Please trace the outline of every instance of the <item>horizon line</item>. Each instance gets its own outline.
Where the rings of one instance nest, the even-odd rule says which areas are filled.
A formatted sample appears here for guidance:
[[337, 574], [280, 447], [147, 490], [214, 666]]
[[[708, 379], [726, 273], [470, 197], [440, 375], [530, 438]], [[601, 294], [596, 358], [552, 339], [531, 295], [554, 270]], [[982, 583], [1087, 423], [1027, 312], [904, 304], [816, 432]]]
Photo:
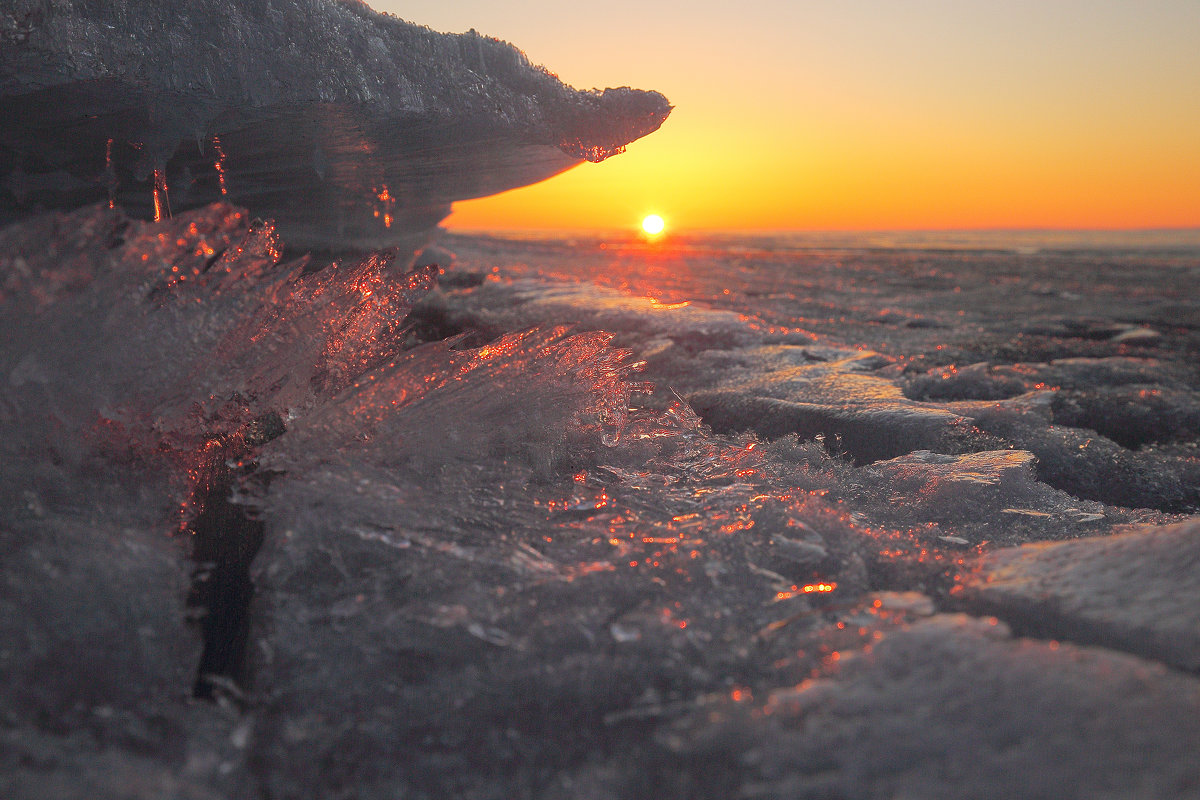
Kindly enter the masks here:
[[[1082, 226], [994, 226], [972, 227], [881, 227], [842, 228], [734, 227], [727, 228], [705, 227], [671, 227], [662, 237], [690, 234], [952, 234], [1049, 234], [1053, 233], [1080, 234], [1200, 234], [1200, 224], [1194, 225], [1171, 226], [1088, 227]], [[507, 232], [530, 233], [589, 233], [640, 232], [636, 223], [623, 226], [463, 226], [447, 225], [443, 223], [441, 229], [449, 233], [498, 233]]]

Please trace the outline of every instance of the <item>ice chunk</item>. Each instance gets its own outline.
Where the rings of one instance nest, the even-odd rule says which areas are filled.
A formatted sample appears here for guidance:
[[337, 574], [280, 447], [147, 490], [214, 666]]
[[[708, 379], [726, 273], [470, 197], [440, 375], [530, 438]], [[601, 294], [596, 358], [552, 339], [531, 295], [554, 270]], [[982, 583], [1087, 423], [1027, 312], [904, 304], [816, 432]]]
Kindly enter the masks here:
[[743, 315], [686, 302], [672, 303], [645, 296], [638, 296], [586, 282], [526, 279], [487, 282], [457, 291], [438, 292], [423, 302], [417, 314], [439, 317], [444, 325], [457, 329], [470, 328], [492, 335], [536, 325], [572, 324], [613, 333], [622, 346], [639, 346], [651, 341], [678, 344], [689, 350], [724, 348], [756, 342], [760, 336]]
[[568, 458], [568, 448], [581, 446], [588, 437], [608, 443], [620, 439], [634, 386], [629, 380], [628, 352], [606, 347], [609, 337], [595, 332], [566, 336], [562, 328], [511, 335], [474, 350], [451, 350], [446, 343], [434, 343], [394, 356], [376, 369], [359, 372], [350, 386], [297, 420], [288, 435], [268, 448], [266, 463], [297, 470], [353, 444], [359, 460], [369, 454], [372, 462], [407, 466], [418, 471], [443, 471], [494, 456], [546, 472]]
[[[1095, 431], [1053, 424], [1055, 398], [1048, 392], [990, 404], [959, 404], [952, 407], [971, 418], [979, 430], [1032, 453], [1037, 457], [1037, 473], [1041, 480], [1076, 497], [1122, 506], [1148, 508], [1177, 513], [1187, 513], [1200, 508], [1200, 467], [1194, 458], [1146, 451], [1131, 451]], [[1130, 413], [1115, 408], [1114, 413]]]
[[1200, 609], [1195, 601], [1200, 595], [1200, 522], [1194, 521], [1161, 527], [1132, 529], [1117, 535], [1057, 543], [1036, 544], [993, 552], [982, 559], [978, 570], [962, 590], [961, 599], [975, 612], [1000, 616], [1021, 631], [1054, 638], [1121, 649], [1192, 671], [1200, 670]]
[[943, 614], [886, 635], [864, 656], [844, 660], [833, 677], [778, 689], [767, 698], [762, 713], [743, 712], [730, 702], [700, 710], [695, 716], [726, 721], [722, 728], [707, 726], [703, 740], [688, 737], [691, 727], [676, 724], [664, 737], [679, 759], [702, 753], [715, 761], [728, 752], [754, 752], [754, 760], [737, 795], [747, 797], [959, 797], [996, 798], [1044, 796], [1086, 798], [1100, 795], [1186, 798], [1200, 777], [1200, 769], [1191, 754], [1200, 739], [1200, 716], [1195, 679], [1125, 655], [1009, 638], [1002, 623]]
[[187, 438], [227, 434], [267, 410], [301, 409], [322, 392], [336, 391], [396, 347], [403, 320], [416, 299], [433, 285], [429, 267], [409, 273], [393, 266], [394, 252], [317, 267], [306, 259], [282, 263], [272, 226], [249, 222], [246, 212], [220, 203], [159, 224], [131, 221], [120, 212], [94, 207], [63, 216], [52, 213], [0, 231], [0, 266], [6, 267], [5, 308], [9, 336], [7, 385], [18, 409], [36, 419], [52, 409], [67, 430], [93, 423], [95, 415], [127, 425], [153, 425], [159, 432]]
[[457, 199], [482, 196], [541, 180], [584, 160], [600, 160], [659, 127], [671, 109], [662, 95], [625, 88], [583, 92], [570, 89], [508, 44], [476, 34], [446, 35], [371, 11], [364, 3], [329, 0], [200, 0], [181, 10], [146, 0], [63, 4], [19, 0], [5, 9], [5, 19], [25, 22], [20, 35], [0, 36], [0, 93], [6, 112], [0, 143], [0, 223], [45, 208], [70, 208], [108, 198], [146, 219], [224, 199], [247, 207], [257, 216], [275, 219], [290, 247], [331, 249], [397, 246], [415, 253]]
[[752, 429], [764, 436], [772, 437], [795, 433], [806, 438], [822, 437], [835, 450], [848, 453], [861, 463], [897, 456], [918, 448], [937, 447], [963, 419], [948, 409], [906, 399], [894, 380], [872, 372], [887, 361], [868, 351], [845, 351], [832, 359], [774, 369], [757, 369], [745, 376], [731, 375], [715, 389], [693, 393], [690, 398], [700, 415], [717, 430]]
[[1097, 503], [1085, 503], [1053, 489], [1037, 480], [1033, 453], [1017, 450], [981, 452], [955, 456], [920, 451], [871, 465], [865, 470], [885, 479], [878, 489], [889, 491], [891, 503], [908, 507], [908, 512], [918, 508], [927, 519], [964, 524], [978, 523], [997, 514], [1014, 513], [1026, 508], [1030, 516], [1039, 516], [1058, 523], [1073, 522], [1086, 515], [1099, 513], [1103, 517], [1103, 506]]
[[1136, 449], [1157, 443], [1192, 442], [1200, 439], [1200, 392], [1151, 383], [1100, 388], [1084, 391], [1061, 390], [1053, 403], [1054, 419], [1057, 424], [1093, 430], [1127, 448]]

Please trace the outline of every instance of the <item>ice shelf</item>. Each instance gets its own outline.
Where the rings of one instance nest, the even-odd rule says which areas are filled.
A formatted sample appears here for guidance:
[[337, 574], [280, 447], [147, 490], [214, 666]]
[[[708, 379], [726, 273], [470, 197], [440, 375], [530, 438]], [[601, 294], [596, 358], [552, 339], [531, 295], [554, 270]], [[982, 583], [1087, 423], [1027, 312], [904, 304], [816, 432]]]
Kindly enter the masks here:
[[590, 92], [572, 89], [505, 42], [474, 33], [442, 34], [372, 10], [363, 3], [328, 0], [198, 0], [183, 8], [144, 0], [99, 3], [16, 0], [0, 16], [0, 101], [5, 111], [0, 131], [0, 225], [46, 209], [69, 209], [107, 199], [148, 220], [222, 199], [247, 207], [256, 217], [273, 218], [283, 239], [297, 249], [419, 248], [456, 200], [484, 196], [536, 182], [584, 161], [600, 161], [660, 126], [672, 108], [661, 94], [622, 87]]

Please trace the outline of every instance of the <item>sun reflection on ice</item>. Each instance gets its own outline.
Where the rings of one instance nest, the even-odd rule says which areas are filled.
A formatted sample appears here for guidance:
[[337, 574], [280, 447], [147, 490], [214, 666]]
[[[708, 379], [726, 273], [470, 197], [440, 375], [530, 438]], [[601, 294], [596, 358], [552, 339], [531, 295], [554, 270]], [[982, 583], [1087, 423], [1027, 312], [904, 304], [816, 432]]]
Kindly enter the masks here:
[[382, 218], [385, 228], [390, 228], [393, 221], [392, 211], [396, 202], [387, 185], [383, 183], [382, 188], [373, 189], [374, 199], [378, 201], [379, 205], [374, 208], [373, 215], [376, 218]]

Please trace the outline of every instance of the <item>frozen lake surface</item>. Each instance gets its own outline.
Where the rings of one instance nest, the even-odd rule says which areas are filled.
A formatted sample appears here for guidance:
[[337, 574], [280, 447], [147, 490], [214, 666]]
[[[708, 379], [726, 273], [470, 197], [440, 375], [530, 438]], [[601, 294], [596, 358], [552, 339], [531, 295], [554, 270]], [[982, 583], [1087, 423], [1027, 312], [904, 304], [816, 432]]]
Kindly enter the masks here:
[[476, 34], [446, 35], [335, 0], [191, 0], [185, 9], [145, 0], [98, 3], [10, 0], [0, 15], [0, 646], [0, 798], [500, 800], [746, 798], [1200, 798], [1200, 237], [1196, 232], [671, 236], [450, 236], [428, 249], [452, 202], [534, 182], [656, 131], [672, 108], [656, 91], [571, 89], [508, 44]]
[[6, 797], [62, 795], [244, 797], [1196, 797], [1200, 792], [1200, 611], [1200, 460], [1200, 261], [1193, 245], [953, 247], [761, 238], [444, 237], [457, 260], [412, 268], [388, 255], [290, 258], [273, 228], [228, 205], [209, 206], [152, 224], [100, 206], [32, 218], [0, 231], [0, 399], [3, 532], [3, 768]]

